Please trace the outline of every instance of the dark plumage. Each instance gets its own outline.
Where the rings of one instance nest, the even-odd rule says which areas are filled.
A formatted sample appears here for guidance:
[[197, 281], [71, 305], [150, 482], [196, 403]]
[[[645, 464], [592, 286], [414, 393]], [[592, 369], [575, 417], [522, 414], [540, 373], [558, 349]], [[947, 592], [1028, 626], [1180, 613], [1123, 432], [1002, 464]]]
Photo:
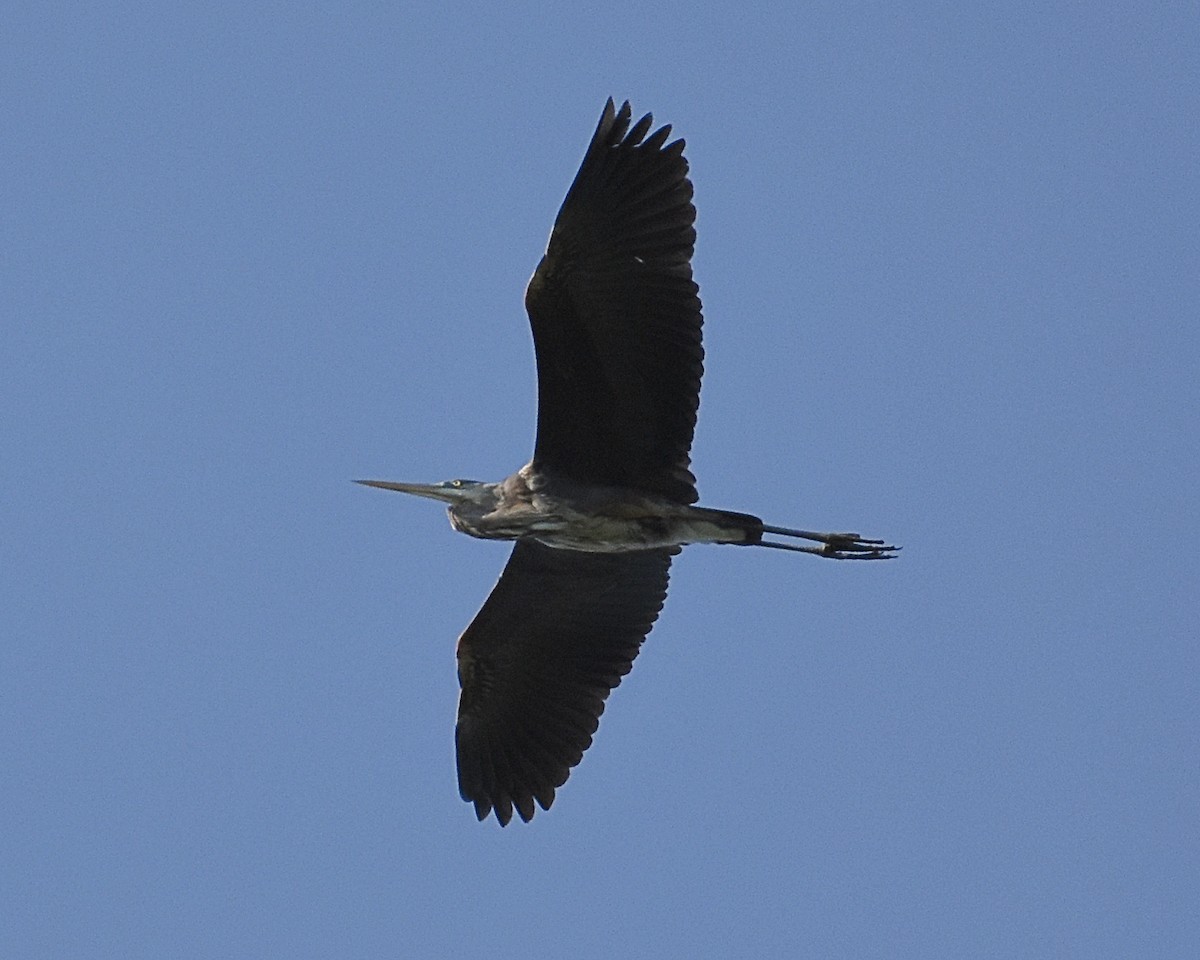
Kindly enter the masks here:
[[[679, 547], [626, 553], [593, 553], [557, 550], [527, 538], [518, 542], [495, 589], [458, 643], [458, 669], [461, 688], [456, 738], [460, 792], [474, 803], [480, 820], [493, 809], [501, 823], [508, 823], [514, 806], [525, 821], [533, 815], [535, 798], [545, 809], [591, 743], [608, 694], [630, 670], [642, 642], [660, 612], [667, 592], [669, 564]], [[529, 597], [537, 597], [538, 616], [529, 616]]]
[[[695, 212], [682, 139], [667, 144], [670, 126], [653, 132], [650, 114], [632, 125], [628, 101], [617, 111], [609, 100], [526, 293], [538, 367], [538, 428], [532, 462], [500, 483], [456, 480], [434, 485], [371, 481], [365, 484], [445, 501], [454, 528], [477, 537], [518, 541], [498, 583], [457, 644], [461, 691], [456, 739], [460, 793], [482, 819], [492, 812], [503, 826], [515, 813], [528, 822], [538, 804], [545, 810], [591, 743], [607, 697], [629, 671], [665, 600], [670, 562], [683, 544], [704, 542], [758, 545], [840, 559], [887, 559], [896, 548], [849, 533], [821, 533], [771, 526], [753, 515], [696, 507], [697, 493], [689, 459], [702, 374], [701, 305], [691, 271]], [[765, 541], [764, 534], [804, 539], [817, 546]]]
[[617, 114], [610, 99], [555, 223], [547, 250], [527, 287], [526, 300], [538, 361], [538, 432], [533, 461], [534, 469], [586, 482], [642, 490], [686, 505], [698, 500], [694, 478], [688, 469], [702, 373], [701, 306], [690, 263], [695, 243], [693, 193], [682, 139], [663, 147], [671, 128], [666, 125], [644, 141], [653, 121], [648, 114], [630, 129], [630, 106], [626, 102]]

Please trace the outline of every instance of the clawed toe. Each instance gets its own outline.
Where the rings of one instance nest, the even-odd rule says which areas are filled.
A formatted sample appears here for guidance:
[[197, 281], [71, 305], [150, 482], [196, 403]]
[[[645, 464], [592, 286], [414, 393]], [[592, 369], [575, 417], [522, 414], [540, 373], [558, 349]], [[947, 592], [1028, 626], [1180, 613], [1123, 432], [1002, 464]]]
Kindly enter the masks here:
[[866, 539], [855, 533], [823, 533], [787, 528], [764, 524], [762, 529], [764, 533], [807, 540], [820, 546], [806, 546], [762, 540], [758, 542], [761, 546], [806, 553], [833, 559], [846, 560], [882, 560], [895, 558], [900, 548], [880, 539]]
[[829, 534], [819, 555], [834, 559], [882, 560], [895, 558], [899, 547], [887, 544], [882, 540], [864, 539], [855, 534]]

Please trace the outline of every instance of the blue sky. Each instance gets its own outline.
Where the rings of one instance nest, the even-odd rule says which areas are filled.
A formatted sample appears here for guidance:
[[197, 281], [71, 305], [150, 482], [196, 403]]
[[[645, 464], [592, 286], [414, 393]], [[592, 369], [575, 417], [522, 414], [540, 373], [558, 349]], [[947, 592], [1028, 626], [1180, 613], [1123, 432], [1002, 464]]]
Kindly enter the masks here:
[[[26, 958], [609, 957], [1190, 958], [1200, 937], [1200, 681], [1196, 489], [1200, 399], [1197, 21], [1188, 3], [634, 5], [17, 4], [0, 41], [1, 437], [0, 578], [0, 955]], [[857, 566], [768, 551], [695, 546], [676, 562], [664, 615], [553, 810], [504, 830], [477, 822], [453, 782], [454, 641], [492, 587], [508, 548], [455, 535], [437, 506], [352, 486], [354, 477], [500, 479], [531, 452], [536, 387], [522, 291], [608, 95], [672, 124], [687, 139], [699, 213], [695, 267], [706, 311], [707, 374], [693, 459], [703, 502], [810, 529], [850, 528], [905, 544], [901, 561]]]

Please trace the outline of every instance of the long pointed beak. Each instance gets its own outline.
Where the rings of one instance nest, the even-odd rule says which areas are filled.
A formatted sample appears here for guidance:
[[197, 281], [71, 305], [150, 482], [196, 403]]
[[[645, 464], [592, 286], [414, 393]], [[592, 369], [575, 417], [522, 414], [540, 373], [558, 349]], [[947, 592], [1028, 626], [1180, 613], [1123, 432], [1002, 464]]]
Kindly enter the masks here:
[[455, 490], [446, 488], [439, 484], [421, 484], [374, 480], [357, 480], [356, 483], [371, 487], [410, 494], [450, 503], [455, 502], [458, 498]]

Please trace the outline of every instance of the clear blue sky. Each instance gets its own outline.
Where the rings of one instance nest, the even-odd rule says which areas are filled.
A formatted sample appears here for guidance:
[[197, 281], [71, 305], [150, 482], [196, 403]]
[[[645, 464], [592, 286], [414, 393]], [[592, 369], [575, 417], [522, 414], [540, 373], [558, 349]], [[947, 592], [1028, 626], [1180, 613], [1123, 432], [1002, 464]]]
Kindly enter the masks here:
[[[1186, 3], [651, 4], [30, 4], [10, 8], [0, 44], [0, 483], [0, 956], [18, 958], [622, 957], [1193, 958], [1200, 935], [1200, 680], [1196, 486], [1200, 455], [1198, 19]], [[453, 642], [490, 590], [508, 547], [455, 536], [438, 506], [352, 486], [354, 477], [500, 479], [531, 452], [536, 385], [522, 292], [607, 96], [671, 123], [688, 142], [699, 212], [695, 267], [705, 306], [708, 366], [694, 457], [703, 502], [810, 528], [850, 528], [905, 544], [901, 561], [857, 566], [768, 551], [696, 546], [677, 561], [665, 613], [554, 809], [528, 825], [479, 824], [455, 791]]]

